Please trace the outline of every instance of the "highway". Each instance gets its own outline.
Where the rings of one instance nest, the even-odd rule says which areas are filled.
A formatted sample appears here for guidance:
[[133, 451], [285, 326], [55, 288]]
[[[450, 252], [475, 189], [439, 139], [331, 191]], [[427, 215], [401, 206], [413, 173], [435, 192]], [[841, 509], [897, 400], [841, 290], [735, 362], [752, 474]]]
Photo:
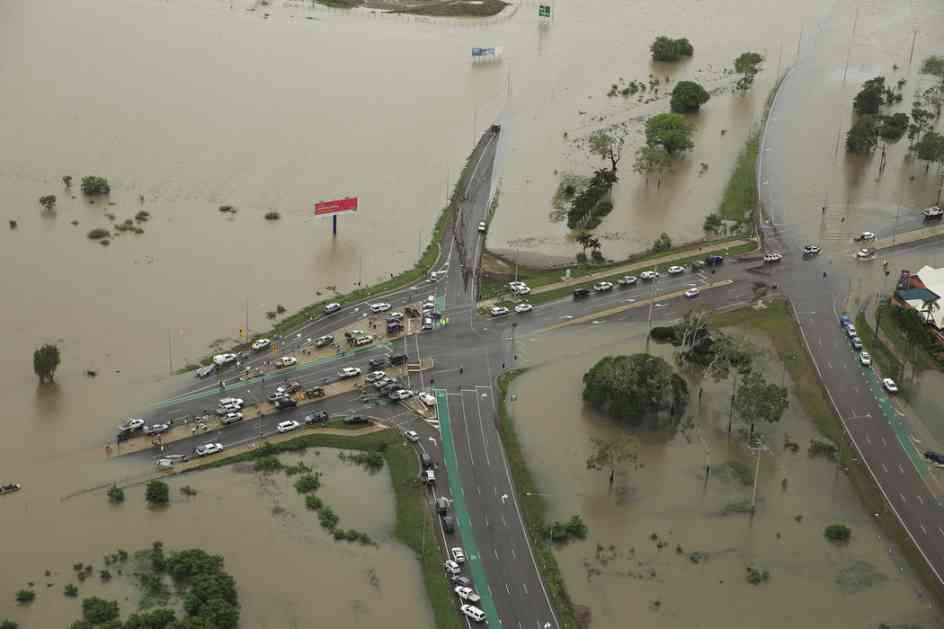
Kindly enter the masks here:
[[[791, 301], [808, 349], [830, 398], [861, 461], [876, 482], [890, 509], [890, 516], [898, 520], [927, 564], [940, 593], [944, 586], [944, 504], [935, 492], [928, 465], [911, 440], [906, 417], [895, 397], [884, 390], [874, 368], [862, 366], [839, 322], [848, 297], [854, 268], [843, 262], [849, 251], [825, 251], [819, 257], [808, 261], [801, 258], [803, 223], [809, 224], [809, 208], [788, 207], [783, 190], [801, 189], [805, 183], [794, 179], [789, 169], [779, 167], [777, 149], [768, 148], [767, 138], [776, 132], [782, 139], [794, 122], [789, 108], [780, 107], [781, 94], [778, 94], [762, 137], [757, 184], [769, 223], [780, 227], [765, 231], [767, 249], [783, 251], [785, 259], [774, 274], [781, 284], [781, 290]], [[861, 228], [884, 236], [924, 226], [918, 211], [909, 209], [907, 218], [889, 220], [868, 216]], [[797, 99], [799, 92], [792, 91], [795, 77], [789, 73], [780, 91]], [[894, 248], [881, 252], [883, 257], [894, 255]], [[850, 250], [856, 247], [844, 241], [842, 245]], [[812, 69], [800, 66], [801, 73]], [[854, 320], [856, 312], [848, 312]]]
[[[165, 445], [162, 453], [150, 450], [133, 455], [144, 459], [170, 454], [191, 454], [198, 444], [217, 441], [228, 447], [274, 435], [276, 423], [288, 419], [303, 421], [304, 416], [317, 410], [327, 410], [333, 419], [359, 413], [401, 430], [416, 430], [421, 437], [417, 447], [430, 454], [438, 467], [438, 483], [429, 490], [430, 509], [438, 495], [451, 499], [458, 530], [450, 535], [439, 529], [444, 548], [462, 545], [468, 558], [464, 571], [482, 597], [481, 605], [493, 626], [546, 628], [560, 626], [533, 558], [497, 428], [496, 380], [502, 371], [523, 363], [522, 344], [515, 342], [560, 326], [595, 325], [596, 316], [647, 321], [651, 315], [654, 326], [679, 318], [695, 303], [712, 308], [749, 303], [753, 298], [753, 285], [771, 272], [756, 255], [745, 262], [730, 260], [714, 271], [690, 272], [599, 294], [578, 301], [568, 297], [535, 307], [532, 312], [492, 318], [476, 313], [474, 290], [476, 277], [465, 269], [477, 269], [484, 241], [477, 224], [486, 217], [493, 174], [492, 169], [499, 135], [488, 133], [475, 151], [473, 174], [459, 204], [455, 230], [446, 230], [441, 244], [443, 253], [433, 270], [446, 272], [436, 281], [424, 279], [416, 285], [371, 298], [370, 302], [387, 301], [394, 309], [434, 296], [444, 317], [436, 329], [388, 343], [382, 339], [365, 348], [241, 381], [235, 366], [224, 371], [225, 391], [214, 378], [193, 381], [174, 397], [154, 405], [143, 415], [148, 424], [212, 411], [221, 396], [238, 396], [251, 403], [263, 400], [279, 382], [291, 379], [307, 387], [335, 381], [339, 367], [358, 366], [367, 374], [367, 360], [406, 351], [412, 360], [432, 360], [432, 368], [407, 375], [410, 388], [435, 393], [438, 419], [423, 419], [403, 404], [357, 392], [332, 397], [311, 405], [271, 413]], [[370, 316], [366, 303], [348, 305], [339, 312], [313, 321], [279, 341], [279, 354], [299, 350], [308, 340], [358, 322], [383, 321], [383, 314]], [[259, 366], [274, 355], [266, 351], [242, 358], [240, 368]], [[696, 285], [704, 292], [694, 300], [681, 299], [682, 292]]]

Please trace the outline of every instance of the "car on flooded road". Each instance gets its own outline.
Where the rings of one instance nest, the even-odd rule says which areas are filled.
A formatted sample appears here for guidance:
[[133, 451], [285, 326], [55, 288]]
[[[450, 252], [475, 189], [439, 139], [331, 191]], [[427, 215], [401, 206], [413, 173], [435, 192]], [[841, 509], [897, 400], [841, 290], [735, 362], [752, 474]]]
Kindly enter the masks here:
[[197, 446], [193, 453], [200, 457], [206, 456], [218, 453], [223, 451], [223, 445], [220, 443], [212, 442]]
[[276, 429], [279, 433], [286, 433], [294, 430], [300, 427], [301, 424], [297, 421], [293, 420], [287, 420], [277, 424]]

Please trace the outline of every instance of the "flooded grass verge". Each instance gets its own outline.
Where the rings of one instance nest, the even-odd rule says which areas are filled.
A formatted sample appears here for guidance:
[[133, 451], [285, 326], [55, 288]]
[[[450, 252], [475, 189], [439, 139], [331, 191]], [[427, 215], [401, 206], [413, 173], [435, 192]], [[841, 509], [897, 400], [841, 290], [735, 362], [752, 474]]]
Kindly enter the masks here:
[[436, 17], [491, 17], [501, 12], [509, 4], [500, 0], [461, 0], [457, 1], [449, 0], [429, 0], [406, 7], [383, 0], [315, 0], [320, 4], [331, 8], [342, 9], [350, 9], [357, 8], [372, 9], [386, 13], [416, 15]]
[[722, 219], [741, 223], [750, 222], [753, 210], [757, 207], [758, 200], [756, 183], [757, 169], [757, 159], [759, 143], [759, 133], [755, 131], [750, 136], [740, 153], [719, 205], [718, 212]]
[[840, 468], [848, 475], [864, 507], [872, 514], [877, 514], [876, 521], [907, 559], [910, 566], [918, 574], [928, 591], [933, 593], [939, 604], [944, 604], [944, 594], [937, 579], [895, 516], [888, 508], [881, 493], [863, 463], [858, 460], [850, 442], [845, 436], [841, 421], [835, 414], [809, 355], [799, 329], [791, 314], [789, 304], [783, 301], [768, 303], [764, 309], [745, 308], [715, 315], [711, 320], [719, 327], [737, 326], [762, 332], [768, 337], [780, 361], [784, 363], [793, 383], [793, 393], [800, 401], [805, 413], [812, 418], [819, 432], [838, 446]]
[[300, 451], [310, 448], [320, 447], [379, 452], [383, 455], [389, 468], [395, 493], [396, 521], [394, 534], [397, 539], [413, 550], [421, 566], [425, 588], [436, 620], [436, 627], [447, 629], [458, 629], [459, 625], [455, 609], [454, 596], [441, 568], [441, 554], [438, 545], [431, 513], [426, 504], [423, 488], [418, 479], [420, 466], [416, 453], [404, 440], [398, 430], [391, 429], [360, 436], [350, 436], [323, 434], [310, 434], [276, 444], [267, 444], [259, 449], [208, 463], [191, 471], [216, 468], [236, 463], [254, 460], [260, 457]]
[[520, 506], [534, 555], [548, 594], [557, 613], [560, 625], [566, 629], [574, 629], [578, 627], [575, 607], [568, 593], [557, 561], [550, 546], [545, 539], [546, 517], [546, 504], [537, 487], [527, 464], [523, 448], [516, 431], [506, 400], [509, 387], [516, 377], [524, 373], [526, 369], [519, 369], [506, 372], [498, 378], [500, 423], [499, 430]]

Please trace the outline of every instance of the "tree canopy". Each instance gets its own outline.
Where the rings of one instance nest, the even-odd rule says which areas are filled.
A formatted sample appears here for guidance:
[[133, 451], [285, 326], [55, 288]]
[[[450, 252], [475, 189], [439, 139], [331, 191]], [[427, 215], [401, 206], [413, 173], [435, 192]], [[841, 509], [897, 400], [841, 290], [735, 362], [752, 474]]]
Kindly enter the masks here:
[[789, 404], [787, 397], [787, 389], [772, 383], [768, 383], [762, 375], [756, 371], [751, 371], [744, 376], [736, 392], [734, 400], [734, 412], [743, 421], [753, 427], [754, 423], [759, 421], [771, 423], [779, 421]]
[[152, 480], [147, 483], [146, 490], [146, 501], [152, 505], [163, 505], [169, 503], [169, 488], [167, 484], [158, 480]]
[[943, 80], [944, 80], [944, 57], [935, 55], [932, 55], [925, 59], [921, 68], [921, 73], [933, 75]]
[[38, 377], [41, 384], [54, 381], [54, 374], [59, 365], [61, 360], [59, 348], [55, 345], [46, 343], [34, 352], [33, 359], [33, 366], [34, 372]]
[[647, 145], [651, 147], [661, 147], [671, 155], [683, 152], [693, 147], [694, 143], [691, 139], [692, 129], [685, 121], [681, 115], [673, 113], [661, 113], [647, 119], [645, 132]]
[[877, 144], [878, 140], [879, 119], [875, 116], [871, 115], [864, 115], [857, 119], [847, 134], [846, 145], [847, 152], [857, 154], [865, 154], [871, 152]]
[[689, 395], [687, 385], [664, 359], [647, 354], [639, 353], [631, 355], [607, 356], [596, 363], [583, 377], [584, 385], [583, 397], [594, 409], [614, 416], [631, 426], [658, 429], [675, 427], [686, 409]]
[[742, 75], [736, 82], [735, 87], [736, 91], [745, 91], [749, 90], [753, 83], [755, 76], [759, 73], [760, 69], [759, 65], [763, 62], [763, 56], [758, 53], [749, 51], [741, 54], [735, 59], [734, 66], [735, 72]]
[[661, 181], [663, 175], [671, 170], [672, 162], [672, 157], [664, 147], [660, 146], [650, 146], [646, 145], [639, 148], [636, 153], [636, 157], [633, 167], [634, 172], [641, 174], [647, 179], [651, 175], [656, 175], [659, 185]]
[[853, 106], [854, 111], [859, 114], [877, 114], [881, 105], [884, 103], [886, 89], [884, 77], [879, 76], [866, 81], [859, 93], [855, 96]]
[[928, 166], [933, 162], [937, 162], [944, 161], [944, 136], [932, 130], [925, 133], [915, 146], [915, 152], [918, 158], [926, 161]]
[[675, 86], [672, 92], [670, 106], [672, 111], [678, 113], [693, 113], [699, 111], [700, 107], [710, 99], [710, 94], [698, 83], [691, 81], [680, 81]]
[[909, 127], [909, 116], [905, 113], [896, 113], [889, 116], [881, 116], [879, 120], [878, 135], [884, 140], [891, 143], [899, 141], [904, 135]]
[[683, 57], [692, 57], [694, 52], [692, 45], [687, 38], [674, 39], [664, 36], [658, 36], [651, 45], [650, 49], [652, 53], [652, 57], [654, 61], [670, 62], [675, 61]]
[[101, 195], [110, 193], [110, 186], [106, 178], [95, 176], [84, 176], [81, 181], [81, 190], [83, 194], [90, 195]]
[[589, 137], [589, 147], [590, 153], [599, 157], [602, 159], [609, 160], [611, 164], [611, 171], [615, 174], [619, 162], [622, 156], [622, 152], [625, 141], [625, 133], [620, 127], [612, 127], [605, 129], [600, 129], [593, 132]]

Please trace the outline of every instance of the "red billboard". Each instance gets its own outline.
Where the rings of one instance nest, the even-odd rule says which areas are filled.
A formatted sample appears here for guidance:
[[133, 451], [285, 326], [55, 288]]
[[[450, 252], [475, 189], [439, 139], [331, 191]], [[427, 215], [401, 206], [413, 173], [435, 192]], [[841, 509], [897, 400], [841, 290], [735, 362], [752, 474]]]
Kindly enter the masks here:
[[358, 197], [352, 197], [322, 202], [315, 203], [315, 215], [326, 215], [349, 211], [356, 211], [358, 207]]

